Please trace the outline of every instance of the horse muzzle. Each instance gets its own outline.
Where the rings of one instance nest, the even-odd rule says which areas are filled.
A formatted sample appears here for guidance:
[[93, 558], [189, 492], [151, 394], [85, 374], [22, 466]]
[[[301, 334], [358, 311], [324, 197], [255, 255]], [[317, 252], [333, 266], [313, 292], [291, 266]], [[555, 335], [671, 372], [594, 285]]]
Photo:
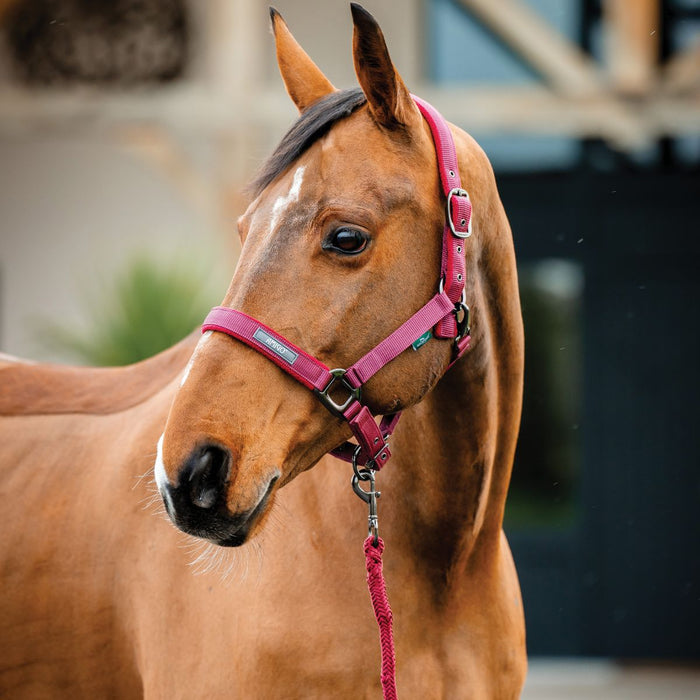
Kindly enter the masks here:
[[160, 442], [156, 466], [156, 481], [170, 519], [183, 532], [209, 541], [220, 546], [235, 547], [245, 543], [255, 524], [267, 508], [275, 485], [279, 479], [281, 473], [275, 469], [260, 484], [249, 505], [232, 512], [227, 503], [227, 493], [230, 485], [232, 457], [229, 451], [217, 445], [204, 445], [194, 449], [179, 472], [177, 484], [169, 483], [162, 464], [162, 445]]

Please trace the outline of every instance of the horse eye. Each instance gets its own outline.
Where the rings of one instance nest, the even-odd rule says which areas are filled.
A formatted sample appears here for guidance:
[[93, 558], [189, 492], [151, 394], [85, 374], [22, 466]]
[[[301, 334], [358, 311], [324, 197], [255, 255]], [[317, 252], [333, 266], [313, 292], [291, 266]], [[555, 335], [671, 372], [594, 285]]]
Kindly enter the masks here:
[[348, 255], [360, 254], [366, 247], [368, 242], [368, 236], [363, 232], [355, 229], [347, 228], [341, 228], [332, 232], [323, 243], [323, 248]]

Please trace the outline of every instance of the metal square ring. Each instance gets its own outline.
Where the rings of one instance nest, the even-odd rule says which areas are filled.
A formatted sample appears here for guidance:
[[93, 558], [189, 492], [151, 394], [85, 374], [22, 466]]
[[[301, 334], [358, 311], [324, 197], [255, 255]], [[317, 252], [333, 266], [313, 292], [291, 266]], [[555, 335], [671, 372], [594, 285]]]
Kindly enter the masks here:
[[[352, 387], [345, 378], [347, 370], [339, 368], [330, 370], [331, 378], [325, 387], [321, 390], [315, 390], [316, 395], [326, 408], [338, 416], [343, 417], [343, 413], [350, 405], [355, 400], [359, 401], [361, 396], [361, 389]], [[330, 390], [337, 381], [342, 382], [343, 386], [348, 390], [349, 394], [346, 400], [340, 404], [334, 401], [329, 394]]]

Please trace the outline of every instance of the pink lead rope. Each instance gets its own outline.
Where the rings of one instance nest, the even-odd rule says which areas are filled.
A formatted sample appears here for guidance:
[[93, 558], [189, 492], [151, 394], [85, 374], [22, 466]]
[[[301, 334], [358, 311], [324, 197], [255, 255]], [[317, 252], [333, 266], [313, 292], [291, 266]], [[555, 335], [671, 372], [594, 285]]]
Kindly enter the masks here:
[[[412, 97], [430, 127], [436, 150], [441, 184], [446, 200], [446, 222], [444, 227], [439, 292], [390, 335], [347, 369], [331, 369], [272, 329], [241, 311], [224, 307], [214, 307], [205, 320], [201, 331], [214, 330], [228, 334], [258, 351], [314, 393], [330, 412], [346, 420], [358, 444], [345, 442], [330, 453], [353, 464], [353, 489], [369, 506], [369, 535], [364, 544], [369, 592], [380, 632], [381, 654], [381, 680], [385, 700], [396, 700], [395, 657], [392, 627], [392, 615], [387, 596], [381, 560], [384, 544], [378, 534], [376, 500], [380, 494], [374, 489], [374, 472], [384, 467], [391, 455], [388, 440], [398, 421], [400, 413], [384, 416], [378, 424], [367, 406], [361, 403], [361, 388], [374, 374], [431, 330], [436, 338], [452, 339], [454, 344], [452, 365], [470, 348], [469, 310], [464, 299], [466, 266], [463, 241], [471, 235], [472, 206], [467, 192], [462, 189], [455, 146], [448, 124], [432, 106], [418, 97]], [[359, 481], [369, 481], [370, 488], [367, 492], [359, 486]]]
[[364, 542], [364, 549], [366, 560], [367, 580], [371, 601], [380, 632], [381, 660], [381, 681], [384, 700], [398, 700], [395, 673], [395, 656], [392, 626], [392, 613], [386, 591], [381, 557], [384, 549], [384, 541], [377, 536], [377, 542], [371, 534]]

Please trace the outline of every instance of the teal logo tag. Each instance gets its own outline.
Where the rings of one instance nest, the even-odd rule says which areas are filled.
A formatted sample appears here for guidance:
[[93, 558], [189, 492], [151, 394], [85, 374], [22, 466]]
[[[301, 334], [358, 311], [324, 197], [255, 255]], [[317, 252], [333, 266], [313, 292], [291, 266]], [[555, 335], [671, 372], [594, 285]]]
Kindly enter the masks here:
[[428, 342], [432, 337], [432, 331], [428, 330], [412, 343], [412, 347], [415, 352]]

